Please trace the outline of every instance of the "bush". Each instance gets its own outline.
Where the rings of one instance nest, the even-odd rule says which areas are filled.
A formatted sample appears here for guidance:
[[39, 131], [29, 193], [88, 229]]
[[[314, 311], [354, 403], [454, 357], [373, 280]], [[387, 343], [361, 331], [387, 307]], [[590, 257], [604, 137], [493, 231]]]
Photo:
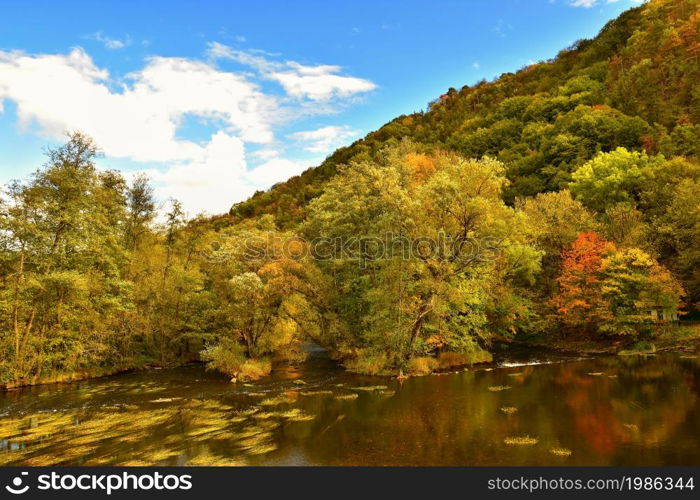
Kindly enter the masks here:
[[285, 363], [295, 365], [304, 362], [307, 358], [307, 354], [298, 343], [290, 343], [276, 350], [274, 354], [274, 358], [276, 362]]
[[640, 341], [633, 345], [630, 349], [618, 351], [618, 355], [624, 356], [624, 355], [647, 354], [652, 354], [656, 352], [656, 348], [654, 344], [650, 342], [646, 341]]
[[493, 361], [493, 358], [490, 352], [482, 349], [474, 344], [470, 349], [463, 352], [456, 352], [448, 351], [439, 353], [437, 360], [439, 365], [439, 368], [444, 369], [461, 366], [471, 365], [481, 363], [488, 363]]
[[655, 333], [655, 338], [664, 343], [688, 342], [700, 338], [700, 325], [684, 326], [665, 325], [660, 327], [659, 327]]
[[345, 366], [347, 370], [352, 372], [369, 375], [382, 375], [387, 373], [388, 361], [386, 355], [382, 354], [371, 354], [360, 351], [354, 358], [345, 361]]
[[436, 370], [439, 366], [438, 362], [435, 358], [429, 357], [415, 357], [410, 360], [407, 365], [407, 370], [408, 374], [413, 375], [427, 375], [431, 373]]
[[208, 369], [216, 370], [228, 375], [235, 376], [238, 372], [241, 366], [246, 360], [244, 349], [240, 344], [230, 339], [223, 339], [218, 343], [207, 346], [200, 354], [201, 359], [206, 362]]
[[249, 359], [245, 356], [244, 347], [230, 339], [222, 339], [218, 344], [207, 346], [201, 353], [201, 359], [207, 363], [207, 369], [216, 370], [232, 377], [237, 380], [255, 380], [267, 375], [271, 372], [271, 360], [267, 358]]
[[237, 380], [243, 381], [256, 380], [262, 377], [269, 375], [272, 369], [272, 361], [268, 358], [258, 358], [256, 359], [248, 359], [240, 366], [239, 371], [236, 376]]

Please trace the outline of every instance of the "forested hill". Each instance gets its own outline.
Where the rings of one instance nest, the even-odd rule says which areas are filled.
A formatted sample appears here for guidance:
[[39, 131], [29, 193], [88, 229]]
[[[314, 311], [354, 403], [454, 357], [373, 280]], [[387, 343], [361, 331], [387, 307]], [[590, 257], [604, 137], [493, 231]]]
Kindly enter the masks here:
[[350, 146], [338, 149], [320, 165], [232, 207], [231, 213], [236, 219], [266, 214], [274, 214], [278, 225], [288, 227], [303, 219], [308, 202], [322, 193], [326, 182], [337, 172], [338, 166], [355, 160], [372, 159], [384, 147], [409, 138], [428, 152], [438, 149], [455, 151], [466, 157], [493, 156], [506, 164], [510, 185], [504, 194], [507, 201], [565, 187], [573, 171], [598, 153], [610, 151], [618, 147], [672, 156], [699, 157], [700, 153], [700, 0], [652, 0], [609, 22], [593, 40], [580, 40], [551, 60], [530, 65], [515, 73], [504, 74], [494, 81], [449, 90], [430, 104], [427, 111], [398, 117]]

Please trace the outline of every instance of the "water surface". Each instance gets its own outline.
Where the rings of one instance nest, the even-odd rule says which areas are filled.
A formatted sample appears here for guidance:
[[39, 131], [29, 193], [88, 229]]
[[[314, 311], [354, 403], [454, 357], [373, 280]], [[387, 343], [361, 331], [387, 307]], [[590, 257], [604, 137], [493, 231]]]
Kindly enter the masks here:
[[0, 394], [0, 464], [12, 465], [700, 465], [700, 403], [700, 360], [697, 355], [669, 353], [649, 356], [566, 359], [548, 356], [503, 361], [496, 367], [404, 380], [358, 376], [344, 372], [320, 355], [300, 367], [276, 371], [271, 378], [249, 384], [234, 383], [199, 366], [134, 373], [64, 385], [43, 386]]

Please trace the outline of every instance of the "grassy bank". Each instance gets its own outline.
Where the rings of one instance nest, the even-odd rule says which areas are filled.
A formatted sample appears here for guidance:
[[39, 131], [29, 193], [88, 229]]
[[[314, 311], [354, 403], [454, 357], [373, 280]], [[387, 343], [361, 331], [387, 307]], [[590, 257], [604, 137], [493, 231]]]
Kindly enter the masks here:
[[648, 335], [641, 337], [627, 338], [623, 336], [615, 338], [602, 338], [594, 339], [582, 337], [581, 338], [538, 336], [534, 336], [516, 343], [518, 345], [527, 348], [528, 346], [533, 347], [551, 349], [564, 352], [586, 355], [617, 354], [652, 354], [657, 352], [694, 350], [700, 347], [700, 324], [693, 325], [670, 325], [658, 326]]

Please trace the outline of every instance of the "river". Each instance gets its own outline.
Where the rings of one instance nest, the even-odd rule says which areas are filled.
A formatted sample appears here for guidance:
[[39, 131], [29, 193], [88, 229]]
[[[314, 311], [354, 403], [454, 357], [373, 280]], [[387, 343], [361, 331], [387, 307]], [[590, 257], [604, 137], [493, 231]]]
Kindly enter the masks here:
[[19, 465], [700, 465], [700, 359], [696, 354], [666, 353], [646, 356], [578, 358], [541, 354], [505, 357], [492, 366], [405, 380], [360, 376], [344, 372], [322, 354], [317, 354], [300, 367], [276, 370], [271, 377], [249, 384], [235, 383], [198, 365], [125, 374], [64, 385], [41, 386], [0, 394], [0, 465]]

